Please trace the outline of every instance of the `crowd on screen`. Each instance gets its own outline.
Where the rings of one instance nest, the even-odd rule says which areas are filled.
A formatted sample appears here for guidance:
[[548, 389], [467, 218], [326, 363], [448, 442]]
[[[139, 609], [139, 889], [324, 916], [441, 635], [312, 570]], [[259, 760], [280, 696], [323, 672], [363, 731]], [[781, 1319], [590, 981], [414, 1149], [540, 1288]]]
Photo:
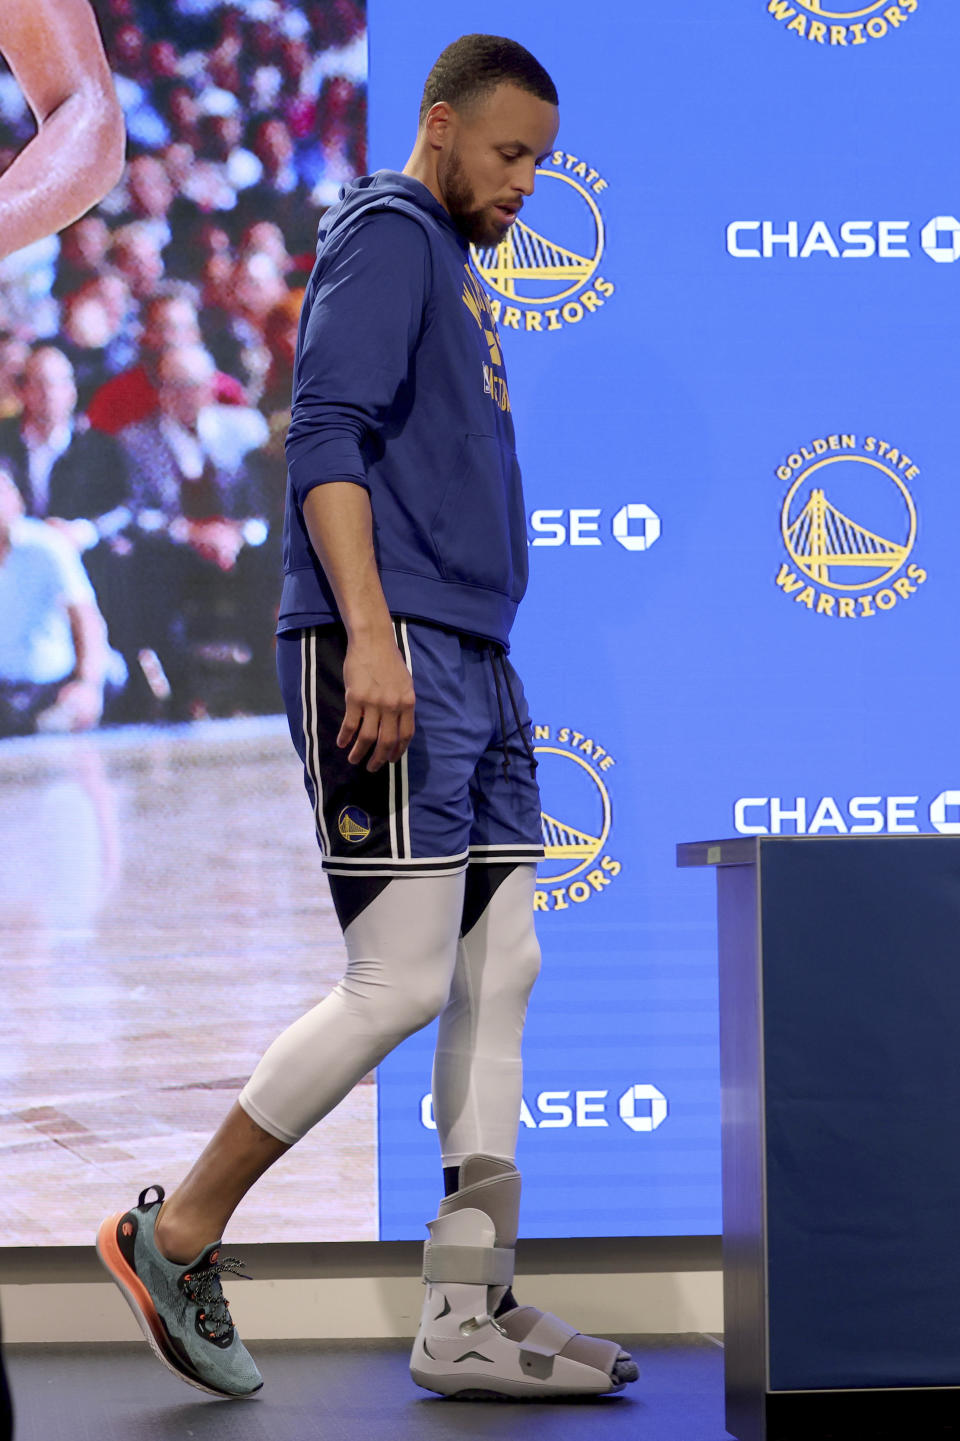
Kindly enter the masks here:
[[[366, 33], [362, 0], [94, 0], [128, 128], [128, 164], [122, 181], [97, 209], [64, 232], [0, 264], [0, 735], [85, 728], [103, 721], [174, 719], [277, 709], [272, 633], [279, 580], [285, 437], [300, 300], [313, 258], [318, 218], [345, 180], [365, 170]], [[0, 172], [34, 131], [14, 78], [0, 73]]]

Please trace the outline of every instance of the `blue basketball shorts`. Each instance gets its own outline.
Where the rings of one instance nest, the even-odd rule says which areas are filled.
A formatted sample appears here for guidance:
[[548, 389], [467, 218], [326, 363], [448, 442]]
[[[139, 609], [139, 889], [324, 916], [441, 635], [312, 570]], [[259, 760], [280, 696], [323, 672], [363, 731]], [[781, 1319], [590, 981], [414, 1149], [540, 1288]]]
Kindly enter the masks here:
[[277, 646], [278, 672], [293, 742], [303, 764], [306, 790], [313, 810], [323, 867], [332, 876], [381, 878], [454, 875], [475, 864], [536, 863], [543, 855], [539, 790], [536, 782], [530, 719], [520, 680], [501, 646], [424, 622], [398, 619], [394, 622], [398, 646], [411, 672], [416, 699], [414, 737], [402, 758], [370, 774], [365, 760], [353, 765], [335, 742], [345, 711], [343, 672], [347, 635], [338, 623], [280, 633]]

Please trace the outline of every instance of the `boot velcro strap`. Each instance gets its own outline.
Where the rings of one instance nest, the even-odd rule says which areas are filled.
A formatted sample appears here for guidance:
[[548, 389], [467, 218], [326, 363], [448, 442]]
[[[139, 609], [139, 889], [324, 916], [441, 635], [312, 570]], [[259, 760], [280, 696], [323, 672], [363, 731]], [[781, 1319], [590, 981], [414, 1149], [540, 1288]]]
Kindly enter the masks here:
[[428, 1241], [424, 1246], [423, 1280], [430, 1282], [510, 1286], [514, 1274], [514, 1249], [446, 1244], [437, 1244]]
[[551, 1313], [542, 1313], [526, 1336], [518, 1343], [522, 1351], [531, 1352], [539, 1356], [552, 1357], [559, 1355], [570, 1340], [580, 1333], [573, 1327]]

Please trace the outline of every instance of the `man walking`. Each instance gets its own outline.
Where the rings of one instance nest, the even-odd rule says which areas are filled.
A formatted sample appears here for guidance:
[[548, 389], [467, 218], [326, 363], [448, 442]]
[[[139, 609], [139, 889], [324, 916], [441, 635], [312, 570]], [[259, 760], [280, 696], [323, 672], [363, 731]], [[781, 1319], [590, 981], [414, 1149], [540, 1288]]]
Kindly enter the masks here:
[[505, 647], [527, 576], [525, 517], [503, 357], [488, 301], [469, 264], [469, 246], [499, 244], [532, 191], [537, 163], [554, 147], [558, 124], [556, 89], [534, 57], [510, 39], [473, 34], [445, 49], [426, 81], [416, 145], [403, 173], [382, 171], [349, 185], [321, 223], [318, 257], [302, 309], [288, 452], [289, 475], [278, 649], [280, 682], [348, 955], [347, 974], [330, 995], [271, 1044], [217, 1134], [169, 1200], [146, 1198], [101, 1226], [99, 1251], [162, 1359], [188, 1381], [222, 1396], [257, 1390], [260, 1375], [236, 1335], [220, 1289], [219, 1237], [231, 1213], [258, 1176], [326, 1114], [402, 1039], [440, 1015], [433, 1090], [447, 1192], [425, 1253], [426, 1303], [411, 1362], [414, 1379], [434, 1392], [554, 1396], [619, 1391], [637, 1370], [615, 1343], [583, 1336], [556, 1318], [515, 1302], [511, 1291], [520, 1181], [514, 1162], [521, 1096], [521, 1041], [527, 1001], [540, 961], [531, 915], [536, 862], [542, 853], [539, 800], [526, 701]]

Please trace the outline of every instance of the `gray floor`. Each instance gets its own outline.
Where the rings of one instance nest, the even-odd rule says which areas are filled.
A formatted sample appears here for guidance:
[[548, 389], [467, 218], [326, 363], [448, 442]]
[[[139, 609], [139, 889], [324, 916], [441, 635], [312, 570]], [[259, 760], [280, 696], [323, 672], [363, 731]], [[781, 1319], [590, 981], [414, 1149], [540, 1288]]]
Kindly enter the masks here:
[[255, 1349], [266, 1383], [258, 1397], [247, 1402], [219, 1402], [176, 1382], [141, 1345], [9, 1347], [7, 1356], [17, 1415], [16, 1441], [252, 1441], [407, 1441], [464, 1441], [467, 1437], [538, 1441], [594, 1441], [727, 1441], [723, 1423], [723, 1351], [713, 1339], [704, 1336], [635, 1337], [627, 1343], [641, 1366], [641, 1378], [622, 1396], [578, 1403], [475, 1403], [435, 1398], [413, 1386], [407, 1368], [409, 1344], [395, 1341], [260, 1343]]

